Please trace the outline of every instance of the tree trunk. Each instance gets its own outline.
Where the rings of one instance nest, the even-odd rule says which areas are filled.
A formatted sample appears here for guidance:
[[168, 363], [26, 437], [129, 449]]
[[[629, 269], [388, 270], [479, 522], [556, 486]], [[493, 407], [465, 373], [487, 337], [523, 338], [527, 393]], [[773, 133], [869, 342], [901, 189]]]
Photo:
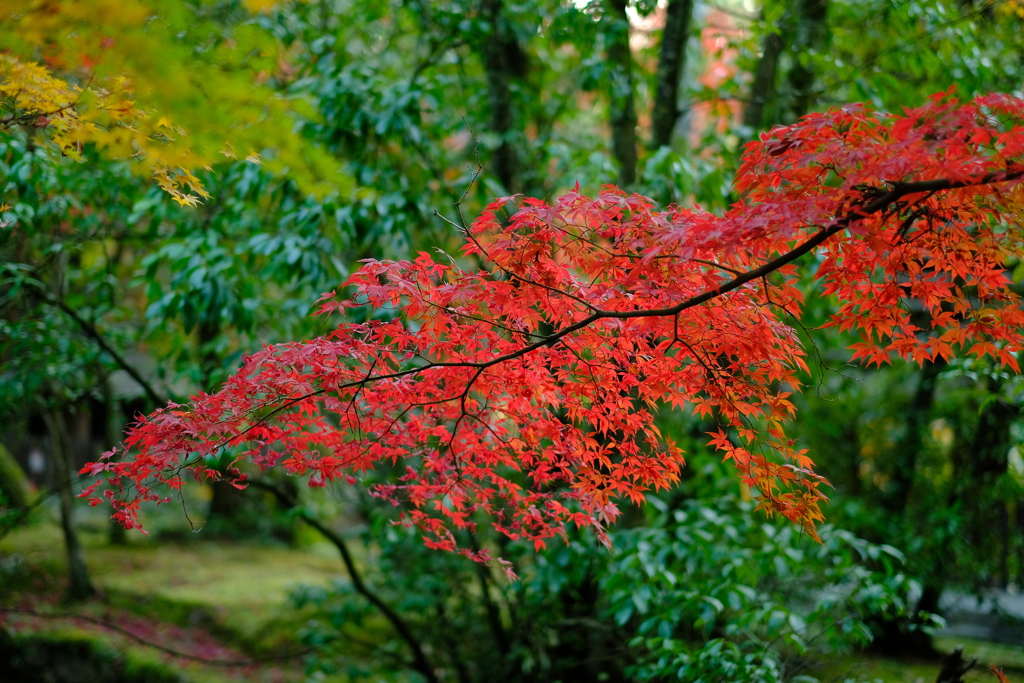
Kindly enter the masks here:
[[527, 68], [526, 55], [510, 30], [504, 17], [502, 0], [482, 0], [480, 7], [481, 16], [486, 19], [490, 27], [481, 44], [481, 54], [487, 80], [491, 132], [498, 136], [499, 142], [493, 153], [491, 161], [494, 173], [507, 192], [514, 193], [521, 191], [521, 163], [517, 146], [517, 113], [511, 85], [513, 78], [524, 76]]
[[777, 119], [776, 111], [777, 93], [777, 74], [779, 61], [783, 48], [782, 35], [776, 32], [766, 33], [762, 46], [762, 53], [756, 69], [747, 104], [744, 110], [743, 122], [756, 136], [757, 132], [774, 124]]
[[989, 398], [982, 400], [972, 438], [965, 444], [961, 454], [954, 462], [954, 482], [950, 504], [962, 503], [969, 542], [984, 549], [985, 556], [993, 559], [992, 573], [1004, 581], [1008, 581], [1010, 552], [1008, 547], [1009, 521], [1008, 501], [992, 493], [999, 490], [998, 482], [1007, 473], [1009, 465], [1009, 452], [1014, 443], [1012, 427], [1022, 414], [1020, 408], [1002, 397], [1002, 380], [988, 379], [986, 388]]
[[685, 55], [689, 34], [694, 2], [693, 0], [669, 0], [667, 8], [656, 78], [655, 99], [652, 115], [652, 149], [656, 149], [670, 144], [672, 133], [681, 114], [679, 102], [679, 89], [685, 66]]
[[1014, 530], [1015, 532], [1013, 537], [1016, 539], [1016, 569], [1015, 584], [1019, 590], [1024, 584], [1024, 501], [1018, 500], [1015, 504], [1016, 511]]
[[[244, 491], [236, 488], [227, 482], [218, 480], [211, 484], [211, 499], [207, 517], [208, 533], [213, 536], [253, 535], [258, 533], [260, 516], [256, 510], [248, 510], [245, 504], [249, 497]], [[215, 343], [221, 332], [219, 320], [202, 321], [198, 326], [199, 356], [198, 360], [202, 374], [203, 391], [214, 391], [218, 380], [223, 374], [221, 359], [215, 349]], [[219, 471], [224, 472], [223, 468], [218, 466]]]
[[[124, 424], [118, 413], [116, 400], [114, 398], [109, 378], [103, 381], [102, 389], [103, 433], [102, 451], [106, 452], [114, 448], [122, 440]], [[125, 528], [117, 522], [109, 520], [109, 542], [113, 545], [125, 545], [127, 541], [127, 536]]]
[[914, 394], [906, 411], [905, 429], [903, 435], [896, 443], [893, 456], [893, 469], [889, 486], [882, 496], [883, 507], [896, 514], [902, 515], [907, 506], [915, 475], [918, 456], [923, 447], [925, 431], [928, 427], [930, 411], [933, 405], [937, 378], [946, 366], [945, 361], [925, 362], [920, 372]]
[[[217, 480], [211, 483], [211, 498], [205, 527], [206, 535], [211, 538], [225, 537], [230, 538], [257, 537], [270, 533], [272, 526], [271, 511], [261, 495], [253, 490], [237, 488], [229, 482]], [[216, 343], [222, 332], [220, 319], [202, 321], [198, 326], [199, 353], [198, 361], [202, 374], [202, 386], [205, 391], [212, 392], [223, 382], [225, 373], [223, 359], [218, 352]], [[222, 462], [215, 467], [227, 476], [226, 464]]]
[[608, 0], [608, 13], [605, 30], [606, 50], [611, 76], [608, 83], [610, 99], [610, 116], [613, 153], [620, 167], [619, 186], [625, 189], [633, 185], [636, 179], [637, 153], [637, 137], [636, 132], [637, 120], [633, 92], [632, 58], [629, 44], [630, 34], [630, 23], [626, 10], [627, 0]]
[[951, 653], [943, 656], [940, 671], [935, 683], [963, 683], [963, 675], [977, 664], [977, 658], [975, 657], [968, 661], [963, 660], [963, 647], [959, 646]]
[[29, 505], [29, 481], [21, 467], [4, 445], [0, 443], [0, 493], [3, 497], [2, 503], [11, 510], [24, 511]]
[[792, 94], [792, 100], [788, 108], [790, 117], [794, 120], [806, 114], [812, 106], [815, 75], [811, 62], [810, 51], [821, 52], [826, 44], [828, 32], [826, 22], [827, 18], [828, 0], [799, 0], [797, 23], [793, 51], [794, 62], [788, 74], [788, 79]]
[[62, 531], [64, 535], [68, 566], [69, 577], [68, 600], [75, 601], [89, 598], [96, 592], [90, 578], [81, 545], [74, 527], [74, 493], [72, 489], [72, 474], [73, 466], [66, 422], [62, 413], [57, 411], [44, 415], [50, 440], [59, 492]]

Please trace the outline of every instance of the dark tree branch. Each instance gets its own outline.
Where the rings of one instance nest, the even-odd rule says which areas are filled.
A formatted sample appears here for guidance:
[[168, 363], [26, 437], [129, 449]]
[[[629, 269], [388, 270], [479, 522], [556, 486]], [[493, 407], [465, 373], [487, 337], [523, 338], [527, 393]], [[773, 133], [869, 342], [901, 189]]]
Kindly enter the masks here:
[[319, 532], [337, 548], [348, 573], [354, 589], [376, 608], [388, 621], [411, 650], [413, 657], [412, 667], [427, 679], [428, 683], [440, 683], [424, 652], [422, 645], [404, 619], [374, 591], [365, 582], [357, 567], [345, 540], [336, 532], [299, 505], [299, 501], [293, 493], [265, 479], [254, 478], [246, 481], [255, 486], [271, 492], [285, 508], [294, 509], [301, 520]]
[[85, 334], [89, 337], [106, 353], [112, 358], [117, 366], [128, 374], [143, 390], [149, 400], [156, 406], [164, 405], [168, 399], [162, 397], [155, 389], [138, 371], [134, 366], [130, 363], [115, 349], [107, 341], [94, 325], [84, 318], [65, 302], [43, 292], [43, 298], [46, 303], [59, 309], [74, 321]]

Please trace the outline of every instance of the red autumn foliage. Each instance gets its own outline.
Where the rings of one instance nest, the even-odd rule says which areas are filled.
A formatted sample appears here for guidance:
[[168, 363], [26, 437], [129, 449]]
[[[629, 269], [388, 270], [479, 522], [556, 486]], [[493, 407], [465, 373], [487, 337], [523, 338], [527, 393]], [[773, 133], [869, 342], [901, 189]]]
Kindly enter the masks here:
[[[839, 306], [828, 326], [861, 333], [853, 356], [879, 365], [899, 356], [921, 362], [961, 354], [986, 355], [1017, 371], [1024, 315], [1005, 268], [1021, 251], [1020, 209], [1024, 203], [1024, 100], [991, 94], [963, 104], [944, 94], [902, 116], [881, 116], [858, 104], [808, 116], [749, 145], [734, 185], [742, 199], [723, 215], [692, 209], [657, 210], [650, 200], [607, 187], [593, 199], [572, 191], [551, 204], [534, 199], [501, 198], [490, 204], [467, 231], [463, 259], [420, 254], [414, 261], [369, 261], [344, 284], [348, 295], [325, 294], [319, 305], [320, 316], [368, 306], [375, 320], [342, 324], [323, 338], [272, 346], [252, 355], [218, 393], [195, 396], [191, 405], [169, 405], [138, 422], [120, 451], [82, 470], [107, 479], [104, 491], [122, 525], [136, 526], [140, 502], [159, 499], [188, 472], [197, 478], [219, 477], [205, 458], [227, 451], [262, 468], [279, 467], [317, 487], [336, 480], [355, 483], [365, 471], [387, 465], [398, 473], [373, 492], [400, 505], [431, 546], [455, 549], [455, 531], [487, 518], [501, 533], [542, 544], [572, 524], [599, 528], [617, 516], [616, 500], [643, 501], [646, 493], [674, 485], [685, 462], [681, 450], [655, 427], [655, 412], [666, 407], [714, 417], [721, 426], [710, 441], [735, 467], [769, 514], [780, 513], [814, 535], [825, 483], [785, 433], [805, 359], [794, 325], [802, 313], [797, 258]], [[908, 301], [927, 313], [931, 324], [923, 329], [912, 323]], [[501, 212], [515, 200], [520, 207], [505, 221]]]

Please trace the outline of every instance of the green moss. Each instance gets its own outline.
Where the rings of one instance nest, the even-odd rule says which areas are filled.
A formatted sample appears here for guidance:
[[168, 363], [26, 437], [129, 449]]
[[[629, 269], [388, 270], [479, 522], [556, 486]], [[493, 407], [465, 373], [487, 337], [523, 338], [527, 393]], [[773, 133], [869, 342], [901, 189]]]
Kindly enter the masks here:
[[277, 649], [295, 640], [294, 635], [301, 622], [287, 600], [290, 592], [301, 583], [326, 584], [337, 576], [341, 568], [339, 561], [301, 552], [241, 544], [213, 543], [190, 543], [181, 545], [130, 549], [116, 548], [96, 549], [91, 552], [97, 581], [114, 603], [138, 613], [183, 625], [203, 626], [225, 641], [257, 653]]
[[183, 673], [172, 667], [130, 650], [126, 651], [113, 648], [100, 636], [72, 629], [27, 633], [0, 632], [0, 678], [13, 680], [58, 681], [69, 683], [179, 683], [189, 680]]
[[[966, 658], [977, 657], [979, 666], [986, 669], [991, 665], [1004, 669], [1008, 672], [1012, 670], [1024, 673], [1024, 647], [995, 643], [967, 638], [935, 638], [935, 647], [942, 652], [950, 652], [958, 646], [962, 646]], [[996, 680], [989, 675], [989, 680]]]
[[[300, 584], [326, 584], [344, 575], [343, 567], [332, 550], [307, 539], [313, 546], [309, 551], [244, 543], [189, 541], [166, 545], [148, 537], [133, 537], [127, 545], [111, 546], [104, 526], [82, 532], [88, 567], [108, 606], [118, 607], [147, 618], [184, 627], [202, 627], [220, 641], [256, 656], [294, 650], [299, 646], [297, 634], [309, 616], [309, 610], [298, 611], [290, 604], [289, 595]], [[3, 581], [0, 600], [11, 599], [18, 593], [50, 593], [63, 582], [65, 569], [63, 539], [55, 523], [43, 520], [21, 528], [0, 541], [0, 557], [17, 570], [17, 581]]]
[[[861, 683], [880, 681], [884, 683], [932, 683], [937, 677], [940, 667], [940, 660], [930, 661], [915, 659], [878, 657], [862, 654], [852, 654], [832, 658], [818, 663], [809, 673], [822, 681], [834, 681], [838, 683], [854, 682]], [[993, 664], [1001, 668], [1014, 679], [1014, 675], [1024, 674], [1024, 648], [961, 638], [936, 638], [935, 645], [940, 652], [951, 652], [955, 647], [963, 645], [965, 658], [978, 657], [978, 665], [964, 676], [965, 683], [992, 683], [995, 679], [987, 668]]]

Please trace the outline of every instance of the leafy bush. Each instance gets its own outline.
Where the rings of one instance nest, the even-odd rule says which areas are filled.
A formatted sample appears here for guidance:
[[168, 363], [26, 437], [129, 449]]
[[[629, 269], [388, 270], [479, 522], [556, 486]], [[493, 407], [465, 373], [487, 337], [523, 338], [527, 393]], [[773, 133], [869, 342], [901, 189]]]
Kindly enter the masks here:
[[814, 653], [841, 651], [870, 643], [874, 638], [871, 622], [910, 617], [906, 596], [918, 591], [913, 581], [899, 571], [904, 559], [896, 547], [872, 544], [832, 525], [821, 528], [821, 545], [800, 534], [798, 529], [786, 523], [772, 523], [752, 514], [753, 503], [727, 498], [710, 505], [693, 499], [672, 510], [658, 500], [661, 513], [650, 527], [618, 532], [615, 537], [616, 553], [601, 584], [615, 622], [635, 633], [631, 643], [637, 662], [629, 671], [638, 679], [720, 680], [770, 682], [804, 677]]
[[[516, 583], [500, 580], [487, 568], [451, 554], [426, 550], [415, 532], [380, 521], [363, 530], [368, 555], [364, 579], [409, 624], [442, 680], [479, 681], [635, 680], [657, 680], [761, 682], [811, 680], [813, 656], [867, 645], [875, 636], [871, 626], [875, 621], [903, 619], [914, 624], [906, 597], [919, 589], [901, 570], [903, 555], [892, 546], [872, 544], [843, 530], [824, 526], [820, 546], [785, 520], [768, 521], [751, 511], [754, 504], [726, 496], [712, 501], [690, 500], [674, 507], [655, 499], [655, 516], [646, 527], [613, 530], [611, 552], [600, 547], [590, 532], [574, 534], [569, 544], [554, 544], [541, 554], [515, 542], [500, 548], [500, 554], [514, 563], [521, 577]], [[376, 610], [343, 580], [329, 588], [306, 587], [294, 595], [298, 605], [313, 612], [303, 637], [316, 653], [315, 670], [359, 676], [406, 669], [409, 650]]]

